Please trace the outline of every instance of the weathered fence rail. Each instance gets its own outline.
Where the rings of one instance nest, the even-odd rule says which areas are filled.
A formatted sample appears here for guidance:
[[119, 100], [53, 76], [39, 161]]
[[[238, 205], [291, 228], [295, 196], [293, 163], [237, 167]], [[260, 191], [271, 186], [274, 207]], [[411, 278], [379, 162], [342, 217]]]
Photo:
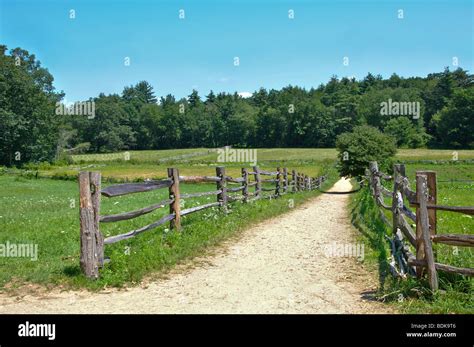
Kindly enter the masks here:
[[[413, 274], [420, 278], [427, 274], [431, 290], [438, 290], [438, 276], [437, 271], [442, 271], [470, 276], [474, 276], [474, 269], [468, 268], [463, 268], [437, 263], [435, 253], [433, 249], [433, 243], [439, 243], [456, 246], [474, 247], [474, 235], [451, 234], [437, 235], [437, 210], [447, 211], [471, 215], [474, 214], [474, 206], [445, 206], [437, 204], [437, 188], [436, 171], [416, 171], [416, 188], [414, 192], [411, 188], [408, 179], [405, 175], [405, 166], [401, 164], [395, 164], [393, 177], [379, 171], [377, 162], [371, 162], [366, 175], [370, 183], [370, 189], [378, 206], [393, 213], [391, 222], [380, 209], [380, 217], [392, 230], [392, 239], [389, 238], [392, 250], [390, 267], [393, 275], [403, 278], [408, 274]], [[393, 192], [382, 186], [381, 179], [393, 182]], [[385, 205], [384, 196], [392, 196], [391, 206]], [[414, 249], [415, 255], [411, 252], [410, 247], [404, 243], [405, 238]], [[407, 218], [414, 222], [416, 226], [415, 231], [406, 219]], [[409, 207], [416, 207], [416, 212], [412, 211]], [[409, 206], [405, 205], [404, 200], [408, 201]]]
[[[289, 179], [288, 168], [279, 168], [275, 171], [266, 171], [254, 166], [251, 170], [247, 168], [241, 168], [241, 177], [234, 178], [226, 175], [224, 167], [216, 167], [216, 176], [180, 176], [177, 168], [168, 168], [167, 173], [168, 179], [156, 180], [134, 183], [116, 184], [101, 189], [101, 176], [99, 172], [79, 172], [81, 254], [80, 263], [83, 273], [89, 278], [99, 278], [99, 269], [104, 265], [104, 246], [131, 238], [169, 222], [170, 228], [179, 231], [181, 227], [181, 217], [196, 212], [215, 207], [220, 207], [227, 212], [227, 204], [237, 201], [247, 202], [267, 198], [278, 198], [285, 194], [309, 190], [318, 189], [325, 180], [325, 176], [311, 178], [293, 170]], [[135, 210], [111, 215], [100, 215], [101, 196], [109, 198], [136, 193], [147, 192], [168, 187], [168, 198], [149, 206]], [[125, 233], [104, 238], [100, 230], [100, 224], [132, 219], [152, 212], [169, 205], [169, 213], [152, 223]], [[204, 182], [216, 183], [216, 191], [181, 194], [180, 183], [202, 183]], [[215, 202], [205, 204], [181, 210], [181, 199], [191, 199], [205, 196], [216, 196]], [[268, 179], [262, 179], [262, 176], [275, 176]], [[249, 191], [253, 186], [254, 192]], [[267, 187], [272, 183], [274, 187]]]

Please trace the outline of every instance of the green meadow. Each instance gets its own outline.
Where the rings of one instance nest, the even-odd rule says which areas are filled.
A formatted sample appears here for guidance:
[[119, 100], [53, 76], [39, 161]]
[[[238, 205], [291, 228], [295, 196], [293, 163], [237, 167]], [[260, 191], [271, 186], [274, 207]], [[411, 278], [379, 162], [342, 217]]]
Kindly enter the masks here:
[[[105, 247], [105, 257], [111, 259], [101, 271], [99, 281], [88, 281], [81, 273], [79, 265], [80, 248], [79, 237], [79, 216], [78, 183], [70, 177], [66, 179], [52, 179], [65, 177], [45, 174], [64, 169], [56, 166], [38, 165], [39, 176], [17, 172], [0, 174], [0, 185], [5, 188], [0, 191], [0, 244], [11, 243], [29, 243], [38, 244], [38, 261], [32, 261], [26, 258], [0, 258], [0, 287], [6, 290], [13, 290], [27, 282], [48, 286], [61, 285], [66, 288], [85, 287], [93, 290], [111, 286], [133, 285], [147, 276], [158, 276], [175, 264], [202, 254], [223, 240], [256, 223], [285, 212], [320, 193], [314, 191], [286, 195], [278, 199], [256, 201], [246, 204], [239, 202], [232, 203], [227, 214], [216, 208], [207, 209], [184, 217], [182, 221], [183, 228], [181, 233], [169, 231], [169, 223], [134, 237]], [[175, 156], [196, 152], [191, 151], [172, 150], [161, 156], [159, 151], [138, 154], [134, 162], [107, 162], [107, 156], [95, 155], [95, 165], [82, 167], [72, 165], [68, 168], [74, 176], [81, 170], [98, 170], [113, 181], [142, 179], [134, 174], [140, 170], [155, 172], [151, 177], [162, 178], [170, 166], [179, 167], [181, 175], [192, 175], [215, 174], [215, 170], [205, 162], [194, 161], [190, 163]], [[101, 214], [106, 215], [129, 211], [151, 205], [168, 197], [167, 189], [110, 198], [101, 197]], [[170, 211], [166, 207], [134, 219], [112, 223], [101, 223], [100, 229], [105, 237], [124, 233], [154, 222]], [[314, 175], [326, 173], [331, 177], [324, 185], [323, 189], [328, 189], [337, 178], [334, 167], [323, 160], [301, 163], [298, 158], [298, 170]], [[181, 184], [181, 193], [192, 193], [216, 190], [216, 184]], [[215, 201], [215, 195], [183, 200], [182, 208], [188, 208]], [[244, 163], [231, 164], [227, 173], [233, 176], [240, 176], [240, 166], [249, 167]], [[161, 157], [168, 158], [173, 157], [172, 162], [154, 165], [155, 160]], [[103, 187], [113, 183], [104, 180]], [[277, 167], [263, 164], [262, 168]], [[275, 186], [267, 183], [267, 189]]]
[[[68, 288], [86, 288], [95, 290], [110, 286], [134, 285], [146, 277], [160, 276], [174, 265], [201, 255], [228, 238], [236, 235], [250, 225], [290, 210], [290, 198], [297, 205], [320, 193], [310, 192], [287, 195], [279, 199], [267, 200], [247, 204], [233, 203], [228, 215], [216, 208], [204, 210], [183, 218], [183, 230], [180, 234], [169, 230], [168, 224], [115, 244], [106, 246], [105, 255], [110, 260], [101, 271], [101, 278], [96, 281], [89, 281], [81, 274], [79, 264], [79, 219], [77, 173], [85, 170], [102, 172], [104, 186], [117, 182], [141, 180], [145, 178], [165, 178], [167, 167], [177, 167], [182, 175], [215, 175], [215, 166], [224, 165], [229, 176], [240, 177], [242, 167], [251, 167], [248, 163], [218, 163], [216, 150], [204, 148], [186, 150], [130, 151], [125, 158], [123, 153], [83, 155], [73, 156], [71, 162], [54, 165], [46, 164], [29, 165], [28, 170], [0, 169], [0, 243], [38, 243], [38, 261], [21, 258], [0, 258], [0, 287], [4, 290], [13, 290], [27, 283], [36, 283], [46, 287], [58, 285]], [[437, 298], [425, 294], [426, 284], [411, 280], [401, 283], [393, 282], [386, 274], [387, 244], [381, 235], [383, 230], [368, 192], [364, 189], [353, 196], [352, 215], [353, 223], [362, 231], [361, 238], [368, 246], [366, 263], [372, 264], [382, 280], [380, 296], [409, 312], [474, 312], [471, 296], [472, 280], [459, 276], [440, 275], [441, 293]], [[453, 150], [399, 150], [395, 162], [406, 162], [407, 172], [414, 188], [415, 171], [420, 170], [437, 171], [439, 204], [474, 206], [473, 182], [474, 178], [474, 151], [456, 151], [457, 160], [453, 160]], [[257, 149], [257, 165], [265, 170], [273, 170], [278, 166], [296, 170], [314, 177], [325, 173], [330, 176], [323, 189], [329, 188], [338, 178], [334, 165], [336, 160], [336, 149], [311, 149], [277, 148], [273, 149]], [[166, 199], [167, 189], [112, 198], [102, 197], [101, 214], [112, 214], [138, 209]], [[131, 220], [100, 224], [105, 237], [130, 231], [155, 221], [168, 212], [167, 207]], [[438, 215], [438, 233], [474, 233], [474, 222], [470, 216], [440, 211]], [[437, 245], [436, 252], [439, 262], [457, 266], [474, 267], [472, 249]], [[182, 184], [182, 192], [189, 193], [215, 190], [215, 184]], [[214, 201], [214, 196], [185, 200], [183, 209]], [[406, 300], [400, 303], [396, 300], [401, 292]], [[437, 164], [424, 161], [435, 160]]]
[[[36, 164], [28, 166], [32, 175], [38, 172], [40, 176], [64, 179], [74, 179], [80, 170], [100, 171], [103, 177], [112, 181], [128, 181], [166, 177], [166, 169], [170, 167], [177, 167], [182, 175], [214, 175], [216, 166], [225, 166], [228, 174], [234, 177], [241, 175], [240, 167], [249, 167], [249, 163], [219, 163], [217, 149], [199, 148], [193, 149], [152, 150], [144, 151], [134, 151], [106, 154], [88, 154], [72, 156], [71, 163], [62, 165]], [[337, 151], [333, 148], [256, 148], [257, 165], [265, 170], [273, 170], [278, 166], [291, 168], [305, 173], [311, 176], [317, 176], [322, 163], [326, 164], [333, 163], [337, 157]], [[474, 160], [474, 150], [463, 150], [455, 151], [451, 150], [401, 149], [397, 152], [396, 161], [414, 161], [433, 160], [452, 161], [454, 155], [459, 161]]]

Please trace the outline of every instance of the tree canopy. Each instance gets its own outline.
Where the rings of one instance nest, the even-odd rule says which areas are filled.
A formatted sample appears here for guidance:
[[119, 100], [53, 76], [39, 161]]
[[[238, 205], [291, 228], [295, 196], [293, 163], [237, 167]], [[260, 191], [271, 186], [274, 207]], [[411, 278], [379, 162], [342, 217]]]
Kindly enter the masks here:
[[[371, 126], [392, 137], [398, 147], [426, 147], [474, 148], [473, 134], [474, 114], [474, 76], [459, 68], [453, 71], [449, 69], [423, 77], [403, 77], [393, 74], [388, 78], [369, 73], [362, 79], [332, 77], [327, 83], [308, 89], [290, 85], [279, 90], [260, 88], [246, 99], [236, 93], [209, 92], [207, 96], [202, 96], [194, 89], [188, 97], [178, 98], [170, 94], [158, 98], [152, 85], [145, 80], [124, 88], [121, 94], [100, 94], [86, 101], [95, 102], [95, 118], [81, 115], [55, 115], [55, 104], [65, 96], [54, 89], [52, 76], [33, 55], [19, 48], [8, 51], [5, 46], [0, 46], [0, 148], [0, 165], [18, 165], [31, 161], [53, 161], [62, 150], [82, 149], [92, 152], [106, 152], [126, 150], [233, 146], [248, 147], [335, 147], [337, 135], [349, 132], [361, 125]], [[416, 115], [399, 112], [381, 112], [383, 103], [397, 106], [396, 111], [414, 102], [420, 111]], [[20, 160], [15, 156], [20, 152]]]
[[7, 47], [0, 44], [0, 164], [11, 165], [33, 161], [47, 161], [53, 159], [56, 153], [59, 136], [60, 119], [55, 115], [56, 102], [62, 100], [63, 94], [56, 92], [53, 86], [53, 77], [32, 54], [19, 48], [11, 50], [10, 55], [6, 54]]

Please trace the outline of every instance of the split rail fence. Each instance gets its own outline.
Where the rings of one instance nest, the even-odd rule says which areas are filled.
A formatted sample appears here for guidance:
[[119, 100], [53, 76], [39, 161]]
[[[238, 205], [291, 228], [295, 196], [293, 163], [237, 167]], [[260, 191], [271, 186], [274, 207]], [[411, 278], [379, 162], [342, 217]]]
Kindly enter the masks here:
[[[390, 267], [392, 272], [395, 276], [404, 278], [408, 275], [415, 275], [420, 278], [427, 274], [430, 287], [434, 291], [438, 289], [438, 271], [453, 273], [469, 276], [474, 276], [474, 269], [456, 267], [436, 262], [436, 255], [433, 249], [433, 243], [438, 243], [456, 246], [474, 247], [474, 235], [458, 234], [437, 235], [437, 211], [441, 210], [470, 215], [474, 215], [474, 206], [467, 207], [438, 205], [436, 171], [416, 171], [416, 188], [414, 192], [410, 187], [409, 180], [405, 174], [405, 166], [401, 164], [395, 164], [393, 177], [379, 171], [377, 162], [371, 162], [367, 174], [370, 184], [371, 191], [377, 204], [381, 208], [392, 212], [392, 222], [388, 219], [381, 209], [380, 213], [381, 218], [392, 230], [393, 239], [388, 238], [391, 244], [391, 252], [392, 256]], [[381, 183], [381, 179], [393, 182], [393, 190], [386, 189]], [[391, 205], [387, 205], [384, 200], [384, 196], [391, 197], [392, 201]], [[408, 240], [409, 244], [414, 248], [414, 255], [404, 240]], [[416, 226], [415, 230], [411, 227], [412, 221]], [[409, 207], [414, 207], [417, 211], [412, 211]], [[405, 198], [409, 206], [404, 205]]]
[[[99, 278], [99, 269], [104, 265], [104, 249], [105, 245], [125, 240], [169, 222], [170, 228], [179, 231], [181, 227], [181, 217], [195, 212], [214, 207], [219, 207], [226, 211], [227, 204], [237, 201], [247, 202], [267, 198], [277, 198], [288, 193], [318, 189], [325, 180], [326, 176], [310, 177], [294, 170], [290, 173], [287, 168], [278, 168], [274, 172], [262, 170], [257, 166], [251, 168], [241, 168], [241, 177], [234, 178], [226, 175], [225, 167], [216, 167], [216, 176], [180, 176], [177, 168], [168, 168], [167, 173], [168, 178], [163, 180], [156, 180], [134, 183], [116, 184], [101, 189], [101, 174], [97, 172], [80, 172], [79, 177], [80, 205], [80, 230], [81, 246], [80, 263], [83, 273], [89, 278]], [[100, 215], [101, 195], [109, 198], [129, 194], [168, 188], [168, 198], [150, 206], [136, 210], [112, 215]], [[144, 215], [169, 205], [169, 213], [153, 223], [125, 233], [104, 238], [100, 230], [100, 224], [131, 219]], [[216, 183], [216, 191], [183, 194], [179, 191], [181, 182], [192, 183], [210, 182]], [[217, 201], [181, 210], [180, 200], [215, 195]], [[271, 176], [267, 180], [263, 176]], [[274, 187], [267, 186], [274, 183]]]

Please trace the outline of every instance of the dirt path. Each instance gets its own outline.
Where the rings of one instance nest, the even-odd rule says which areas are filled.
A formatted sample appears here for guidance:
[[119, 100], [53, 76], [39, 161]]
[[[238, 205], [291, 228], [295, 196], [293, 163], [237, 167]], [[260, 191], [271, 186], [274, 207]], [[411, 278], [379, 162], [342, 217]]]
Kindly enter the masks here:
[[[191, 269], [170, 274], [169, 278], [125, 290], [115, 290], [94, 294], [86, 292], [53, 292], [39, 297], [25, 296], [19, 299], [0, 295], [0, 313], [383, 313], [391, 310], [382, 304], [362, 299], [362, 294], [376, 289], [376, 276], [365, 271], [354, 257], [334, 257], [327, 254], [326, 245], [354, 243], [354, 231], [347, 218], [347, 206], [349, 197], [345, 195], [327, 195], [323, 194], [288, 213], [272, 220], [262, 223], [244, 232], [239, 240], [230, 240], [213, 256]], [[340, 179], [331, 190], [336, 191], [348, 191], [352, 188], [349, 181]]]

